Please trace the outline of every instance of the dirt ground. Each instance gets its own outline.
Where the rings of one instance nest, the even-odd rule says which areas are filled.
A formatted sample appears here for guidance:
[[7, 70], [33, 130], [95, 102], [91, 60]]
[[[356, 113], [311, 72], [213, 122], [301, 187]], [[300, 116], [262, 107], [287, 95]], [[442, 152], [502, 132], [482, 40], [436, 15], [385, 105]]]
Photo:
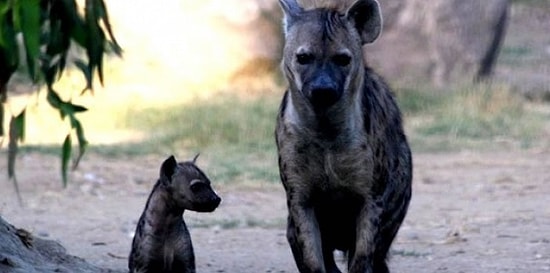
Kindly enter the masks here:
[[[466, 152], [414, 155], [414, 193], [409, 212], [393, 247], [391, 263], [392, 272], [518, 272], [550, 272], [550, 150], [538, 150], [476, 153]], [[32, 153], [22, 155], [18, 162], [19, 181], [25, 205], [21, 208], [13, 196], [13, 186], [4, 178], [0, 179], [1, 196], [0, 215], [15, 226], [26, 229], [41, 237], [60, 241], [71, 254], [82, 257], [91, 263], [103, 267], [125, 271], [132, 233], [163, 158], [157, 156], [137, 157], [131, 159], [102, 157], [91, 154], [86, 157], [77, 171], [72, 173], [70, 186], [63, 191], [59, 182], [57, 157]], [[224, 200], [219, 208], [212, 214], [185, 213], [184, 217], [190, 229], [195, 249], [198, 272], [238, 272], [242, 273], [273, 272], [297, 272], [284, 233], [286, 211], [283, 188], [279, 185], [215, 185], [216, 189]], [[5, 168], [5, 160], [0, 160], [0, 170]]]

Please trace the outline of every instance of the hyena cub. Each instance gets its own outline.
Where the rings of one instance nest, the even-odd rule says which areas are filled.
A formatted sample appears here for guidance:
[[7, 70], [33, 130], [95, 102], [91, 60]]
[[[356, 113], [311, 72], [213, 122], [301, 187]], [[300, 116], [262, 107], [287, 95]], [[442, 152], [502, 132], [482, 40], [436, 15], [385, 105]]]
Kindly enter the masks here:
[[138, 223], [132, 245], [132, 249], [129, 258], [129, 267], [130, 273], [195, 273], [195, 265], [194, 254], [190, 235], [182, 216], [186, 209], [199, 212], [211, 212], [215, 210], [222, 200], [213, 190], [209, 179], [195, 164], [197, 156], [191, 161], [178, 163], [172, 155], [164, 161], [160, 169], [160, 177], [154, 186]]
[[412, 156], [403, 130], [401, 115], [390, 89], [378, 75], [365, 65], [362, 48], [364, 44], [373, 42], [380, 35], [382, 20], [377, 0], [358, 0], [343, 12], [329, 7], [309, 9], [304, 9], [294, 0], [280, 0], [284, 15], [285, 41], [282, 64], [283, 71], [290, 85], [284, 95], [277, 120], [276, 137], [279, 159], [280, 176], [286, 192], [288, 209], [287, 237], [299, 272], [340, 272], [334, 260], [333, 252], [337, 250], [346, 251], [348, 271], [354, 273], [389, 273], [386, 258], [390, 247], [406, 214], [411, 196], [412, 166]]

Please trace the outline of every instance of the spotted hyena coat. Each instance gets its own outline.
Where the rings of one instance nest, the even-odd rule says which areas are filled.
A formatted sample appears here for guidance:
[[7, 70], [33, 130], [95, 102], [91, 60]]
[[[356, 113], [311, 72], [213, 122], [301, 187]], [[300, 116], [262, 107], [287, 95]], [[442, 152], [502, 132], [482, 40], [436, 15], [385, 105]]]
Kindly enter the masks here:
[[285, 44], [283, 54], [282, 69], [290, 85], [283, 97], [278, 116], [275, 135], [278, 150], [280, 176], [286, 192], [288, 211], [287, 237], [298, 268], [300, 272], [339, 272], [332, 253], [336, 250], [347, 252], [349, 273], [385, 273], [389, 271], [386, 261], [388, 251], [406, 214], [411, 196], [412, 166], [412, 157], [403, 129], [401, 115], [392, 93], [384, 80], [365, 64], [361, 45], [373, 42], [380, 34], [382, 22], [378, 2], [374, 0], [358, 0], [344, 12], [334, 8], [302, 9], [295, 0], [280, 0], [284, 15]]

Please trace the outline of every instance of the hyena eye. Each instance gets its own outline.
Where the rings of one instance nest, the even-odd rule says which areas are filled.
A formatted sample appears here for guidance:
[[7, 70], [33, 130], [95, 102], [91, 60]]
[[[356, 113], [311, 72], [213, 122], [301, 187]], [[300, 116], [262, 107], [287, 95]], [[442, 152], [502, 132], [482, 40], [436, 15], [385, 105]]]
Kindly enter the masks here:
[[351, 58], [349, 55], [345, 54], [341, 53], [343, 54], [337, 54], [332, 57], [332, 59], [333, 63], [339, 66], [343, 66], [342, 67], [346, 66], [351, 62]]
[[299, 64], [303, 65], [310, 64], [313, 62], [314, 58], [315, 57], [311, 54], [307, 53], [299, 53], [297, 54], [296, 55], [296, 59]]

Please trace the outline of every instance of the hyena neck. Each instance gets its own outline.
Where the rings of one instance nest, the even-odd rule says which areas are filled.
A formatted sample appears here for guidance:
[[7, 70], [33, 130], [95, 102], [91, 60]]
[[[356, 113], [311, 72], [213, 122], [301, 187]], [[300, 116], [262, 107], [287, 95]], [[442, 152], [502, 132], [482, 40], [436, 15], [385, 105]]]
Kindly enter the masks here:
[[182, 216], [184, 212], [184, 209], [175, 207], [166, 188], [160, 183], [158, 181], [149, 197], [142, 217], [145, 217], [145, 228], [146, 233], [155, 234], [166, 234], [170, 232], [172, 228], [179, 227], [182, 223], [184, 225]]

